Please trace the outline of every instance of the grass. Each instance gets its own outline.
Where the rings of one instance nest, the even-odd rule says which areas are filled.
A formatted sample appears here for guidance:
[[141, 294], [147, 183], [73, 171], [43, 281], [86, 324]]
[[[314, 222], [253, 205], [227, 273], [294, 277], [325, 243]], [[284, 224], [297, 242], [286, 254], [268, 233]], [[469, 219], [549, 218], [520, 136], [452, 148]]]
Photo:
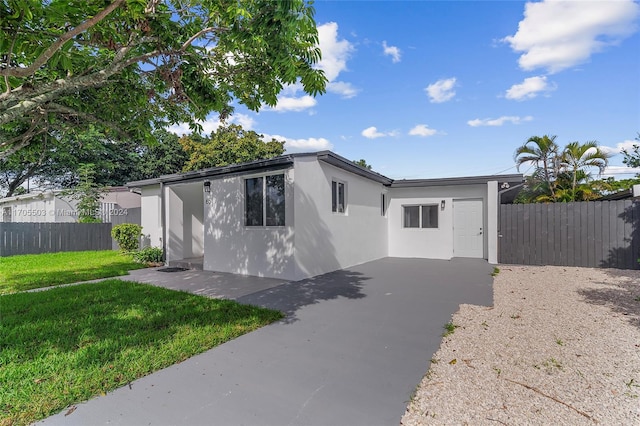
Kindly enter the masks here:
[[4, 294], [38, 288], [102, 278], [106, 278], [126, 275], [129, 270], [142, 268], [146, 266], [134, 262], [131, 256], [122, 254], [116, 251], [110, 250], [106, 251], [91, 251], [51, 253], [32, 255], [22, 255], [6, 257], [0, 257], [0, 294]]
[[493, 277], [497, 276], [499, 274], [500, 270], [498, 267], [494, 267], [492, 273], [490, 275]]
[[447, 337], [452, 334], [453, 334], [454, 330], [460, 326], [456, 325], [451, 321], [450, 321], [443, 326], [443, 327], [445, 331], [444, 332], [442, 335], [442, 337]]
[[28, 424], [58, 412], [73, 404], [107, 392], [152, 372], [184, 360], [217, 345], [282, 318], [281, 312], [239, 304], [232, 301], [210, 299], [147, 285], [113, 279], [97, 283], [57, 288], [43, 292], [11, 294], [0, 297], [0, 409], [0, 425], [17, 425]]

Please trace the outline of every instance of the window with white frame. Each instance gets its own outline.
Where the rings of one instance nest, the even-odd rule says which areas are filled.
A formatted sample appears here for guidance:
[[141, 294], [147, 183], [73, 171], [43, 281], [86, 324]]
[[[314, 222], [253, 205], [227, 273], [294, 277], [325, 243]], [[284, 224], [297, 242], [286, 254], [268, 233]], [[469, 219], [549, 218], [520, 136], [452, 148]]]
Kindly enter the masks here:
[[249, 178], [245, 179], [245, 226], [285, 226], [285, 183], [284, 174], [277, 174], [261, 177]]
[[344, 182], [337, 181], [333, 180], [332, 183], [332, 212], [341, 213], [346, 213], [346, 188]]
[[438, 228], [438, 206], [434, 204], [435, 205], [419, 205], [403, 206], [403, 228]]

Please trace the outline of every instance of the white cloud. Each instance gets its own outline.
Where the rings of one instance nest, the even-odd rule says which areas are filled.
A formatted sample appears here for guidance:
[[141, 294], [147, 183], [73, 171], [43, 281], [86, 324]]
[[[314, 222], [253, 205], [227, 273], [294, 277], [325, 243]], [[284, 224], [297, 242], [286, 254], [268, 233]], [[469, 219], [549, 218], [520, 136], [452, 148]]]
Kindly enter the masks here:
[[[204, 121], [197, 121], [202, 127], [201, 135], [209, 135], [216, 130], [222, 125], [221, 121], [217, 118], [211, 118]], [[188, 135], [194, 133], [189, 127], [188, 123], [180, 123], [169, 126], [166, 130], [180, 136]]]
[[374, 139], [388, 136], [393, 137], [398, 136], [400, 132], [396, 131], [384, 132], [379, 132], [377, 128], [375, 126], [371, 126], [371, 127], [364, 129], [361, 133], [361, 135], [369, 139]]
[[309, 95], [307, 95], [300, 97], [292, 97], [284, 96], [279, 98], [276, 106], [271, 109], [274, 111], [280, 112], [293, 111], [302, 111], [306, 109], [314, 107], [317, 103], [317, 100], [313, 97]]
[[[244, 130], [252, 130], [256, 123], [254, 119], [248, 115], [240, 113], [236, 113], [227, 120], [227, 123], [232, 123], [240, 125]], [[205, 121], [198, 121], [203, 128], [202, 135], [209, 135], [220, 127], [223, 123], [217, 117], [215, 118], [211, 117]], [[187, 135], [193, 133], [186, 122], [172, 125], [167, 128], [167, 131], [174, 133], [180, 136]]]
[[285, 149], [287, 153], [298, 152], [307, 152], [327, 150], [331, 150], [333, 146], [330, 141], [324, 138], [293, 139], [278, 135], [268, 135], [263, 135], [263, 140], [269, 140], [274, 139], [285, 142]]
[[535, 98], [540, 92], [547, 92], [555, 90], [556, 86], [548, 83], [546, 76], [536, 76], [534, 77], [525, 78], [523, 82], [519, 84], [516, 84], [506, 91], [505, 98], [520, 101], [522, 100]]
[[[349, 83], [336, 80], [343, 71], [347, 70], [347, 62], [354, 49], [353, 45], [347, 40], [338, 38], [338, 24], [334, 22], [330, 22], [317, 27], [318, 31], [319, 45], [322, 52], [322, 58], [316, 66], [316, 68], [323, 70], [328, 81], [326, 91], [337, 94], [344, 98], [351, 98], [357, 95], [358, 90]], [[314, 107], [317, 103], [316, 99], [307, 95], [298, 96], [299, 93], [303, 91], [303, 87], [301, 83], [284, 86], [279, 96], [277, 106], [273, 108], [266, 108], [265, 111], [275, 111], [279, 112], [294, 111], [302, 111]]]
[[509, 43], [513, 50], [522, 53], [519, 59], [519, 65], [524, 70], [531, 70], [545, 67], [552, 74], [588, 60], [591, 55], [619, 42], [636, 31], [636, 19], [640, 13], [640, 5], [631, 0], [609, 1], [560, 1], [546, 0], [541, 2], [530, 2], [525, 5], [524, 19], [519, 23], [517, 32], [512, 36], [505, 37], [503, 41]]
[[241, 125], [243, 129], [248, 130], [252, 130], [256, 124], [255, 120], [251, 117], [245, 114], [239, 113], [237, 113], [232, 116], [229, 121], [236, 124]]
[[434, 83], [429, 85], [425, 90], [430, 98], [430, 102], [435, 103], [440, 103], [448, 101], [452, 99], [456, 94], [455, 90], [453, 90], [456, 84], [456, 78], [440, 79]]
[[332, 82], [327, 84], [327, 91], [329, 92], [338, 94], [347, 99], [355, 97], [360, 90], [354, 88], [351, 83], [343, 82]]
[[486, 126], [501, 126], [506, 123], [517, 124], [524, 122], [533, 120], [533, 116], [518, 117], [520, 116], [502, 116], [496, 119], [477, 119], [471, 120], [467, 122], [468, 125], [473, 127]]
[[640, 174], [640, 168], [634, 168], [623, 166], [607, 166], [604, 170], [602, 174], [603, 177], [607, 177], [623, 175], [631, 175]]
[[434, 135], [438, 132], [434, 129], [429, 128], [428, 125], [422, 124], [418, 124], [409, 131], [409, 135], [413, 136], [417, 136], [426, 137]]
[[329, 82], [335, 81], [340, 73], [348, 68], [346, 63], [354, 49], [353, 45], [348, 41], [343, 39], [341, 40], [338, 39], [338, 24], [334, 22], [329, 22], [318, 27], [319, 46], [322, 52], [322, 58], [317, 67], [324, 71]]
[[393, 63], [397, 63], [400, 62], [401, 58], [401, 52], [399, 48], [395, 46], [389, 46], [386, 41], [383, 41], [383, 50], [384, 54], [391, 57]]
[[605, 146], [598, 146], [601, 150], [608, 154], [615, 155], [622, 153], [623, 148], [629, 152], [633, 152], [633, 145], [640, 145], [640, 143], [636, 140], [626, 140], [622, 142], [617, 143], [615, 147]]
[[383, 137], [386, 135], [384, 133], [378, 132], [377, 128], [373, 126], [370, 127], [365, 129], [361, 132], [362, 136], [363, 136], [367, 138], [372, 139]]

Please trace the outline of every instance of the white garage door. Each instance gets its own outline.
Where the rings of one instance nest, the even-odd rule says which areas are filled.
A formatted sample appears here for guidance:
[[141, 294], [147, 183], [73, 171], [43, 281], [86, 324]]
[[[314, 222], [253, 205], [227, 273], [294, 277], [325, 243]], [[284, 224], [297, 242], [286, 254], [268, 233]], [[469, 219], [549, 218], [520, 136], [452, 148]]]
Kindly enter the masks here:
[[482, 200], [454, 200], [453, 204], [454, 222], [454, 257], [483, 258], [484, 237], [483, 222], [483, 205]]

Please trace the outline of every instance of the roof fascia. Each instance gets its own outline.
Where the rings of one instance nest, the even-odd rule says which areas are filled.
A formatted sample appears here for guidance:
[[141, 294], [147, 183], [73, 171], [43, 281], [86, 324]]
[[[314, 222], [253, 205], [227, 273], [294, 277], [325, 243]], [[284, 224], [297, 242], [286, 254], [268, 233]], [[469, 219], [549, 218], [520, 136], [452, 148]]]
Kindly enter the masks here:
[[392, 185], [393, 180], [380, 174], [358, 165], [349, 160], [330, 151], [322, 151], [317, 153], [317, 157], [319, 161], [322, 161], [349, 172], [385, 185]]
[[425, 179], [394, 180], [390, 188], [422, 187], [429, 186], [449, 186], [462, 185], [485, 184], [490, 181], [507, 182], [515, 182], [519, 183], [523, 181], [524, 178], [522, 174], [510, 174], [508, 175], [499, 175], [477, 176], [463, 177], [447, 178]]
[[188, 182], [190, 181], [229, 176], [267, 170], [278, 170], [287, 168], [293, 164], [293, 159], [289, 156], [282, 156], [266, 160], [261, 160], [248, 163], [235, 164], [227, 166], [205, 169], [197, 171], [161, 176], [157, 178], [135, 181], [127, 183], [127, 188], [136, 188], [158, 184], [162, 183], [167, 184]]

